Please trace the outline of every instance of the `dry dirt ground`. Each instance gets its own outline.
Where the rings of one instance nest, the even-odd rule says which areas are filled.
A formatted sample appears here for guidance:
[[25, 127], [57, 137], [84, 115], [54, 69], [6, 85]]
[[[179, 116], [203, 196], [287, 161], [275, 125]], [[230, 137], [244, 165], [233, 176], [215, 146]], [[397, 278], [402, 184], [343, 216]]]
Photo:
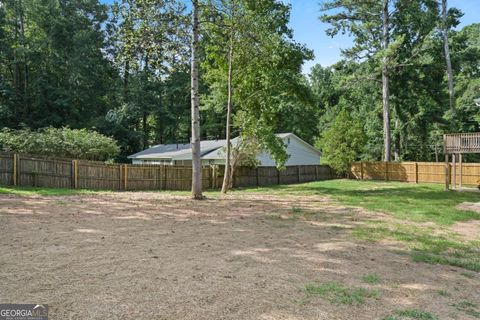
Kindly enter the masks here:
[[[476, 319], [459, 311], [451, 304], [466, 299], [480, 306], [480, 274], [472, 273], [467, 278], [461, 268], [412, 262], [407, 254], [399, 253], [398, 244], [383, 242], [377, 243], [363, 242], [352, 237], [351, 228], [374, 215], [363, 210], [342, 207], [325, 197], [266, 196], [258, 193], [235, 193], [226, 199], [213, 199], [195, 202], [184, 196], [159, 193], [106, 193], [91, 195], [52, 197], [0, 195], [0, 303], [44, 303], [50, 306], [50, 319], [282, 319], [379, 319], [398, 309], [421, 309], [436, 314], [441, 319]], [[332, 303], [320, 297], [308, 297], [305, 293], [305, 285], [332, 281], [349, 286], [379, 289], [380, 297], [366, 299], [364, 304], [345, 305]], [[296, 219], [279, 219], [294, 214], [294, 207], [317, 212], [322, 218], [315, 221]], [[380, 277], [379, 284], [365, 284], [361, 279], [363, 275], [372, 273]], [[448, 291], [449, 296], [442, 296], [439, 290]]]

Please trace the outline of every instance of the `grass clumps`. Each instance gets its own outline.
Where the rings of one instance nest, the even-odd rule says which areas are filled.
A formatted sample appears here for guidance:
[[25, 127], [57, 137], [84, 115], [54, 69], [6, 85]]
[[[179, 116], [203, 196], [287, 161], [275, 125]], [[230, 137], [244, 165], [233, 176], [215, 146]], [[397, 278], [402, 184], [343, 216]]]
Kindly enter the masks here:
[[453, 305], [456, 309], [466, 314], [476, 318], [480, 318], [480, 312], [477, 308], [476, 304], [468, 300], [463, 300]]
[[429, 320], [438, 320], [438, 317], [428, 312], [420, 310], [410, 309], [406, 309], [404, 310], [397, 310], [394, 315], [390, 315], [386, 317], [382, 318], [382, 320], [404, 320], [408, 319]]
[[363, 304], [367, 298], [372, 298], [376, 299], [380, 297], [380, 292], [376, 289], [368, 290], [370, 289], [355, 287], [347, 287], [341, 284], [334, 282], [329, 282], [318, 285], [314, 284], [310, 284], [305, 287], [305, 292], [307, 296], [319, 296], [327, 300], [332, 303], [339, 304]]
[[470, 272], [461, 272], [460, 274], [465, 277], [471, 279], [475, 278], [475, 274], [474, 274]]
[[437, 254], [426, 252], [412, 252], [411, 256], [414, 262], [421, 262], [433, 264], [438, 264], [449, 265], [463, 268], [475, 271], [480, 271], [480, 257], [478, 257], [478, 254], [466, 252], [457, 252], [451, 253]]
[[369, 284], [376, 284], [380, 282], [380, 278], [377, 274], [373, 273], [371, 274], [366, 274], [361, 277], [362, 281]]
[[303, 215], [304, 215], [304, 211], [301, 208], [297, 207], [292, 207], [291, 212], [291, 213], [293, 216], [294, 217], [299, 217]]
[[437, 292], [439, 296], [446, 297], [450, 297], [450, 293], [448, 291], [444, 290], [438, 290]]
[[458, 236], [451, 232], [444, 232], [435, 234], [435, 230], [430, 227], [419, 227], [410, 225], [379, 223], [375, 222], [362, 226], [356, 228], [353, 232], [354, 237], [364, 240], [371, 241], [379, 241], [383, 239], [390, 239], [405, 243], [407, 247], [411, 250], [410, 254], [414, 262], [423, 262], [433, 264], [442, 264], [455, 266], [475, 271], [480, 271], [480, 256], [478, 253], [480, 249], [480, 243], [477, 241], [464, 241], [458, 240]]

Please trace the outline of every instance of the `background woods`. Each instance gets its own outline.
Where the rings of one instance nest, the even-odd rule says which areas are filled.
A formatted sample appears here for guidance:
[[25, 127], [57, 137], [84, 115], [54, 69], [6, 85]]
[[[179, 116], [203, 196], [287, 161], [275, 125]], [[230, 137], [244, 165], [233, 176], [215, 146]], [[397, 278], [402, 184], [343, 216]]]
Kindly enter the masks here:
[[[350, 133], [359, 138], [353, 152], [345, 140], [346, 154], [335, 152], [330, 158], [342, 165], [346, 161], [387, 159], [384, 146], [391, 140], [391, 156], [396, 160], [434, 161], [442, 157], [441, 136], [444, 132], [478, 131], [480, 78], [480, 23], [457, 29], [462, 13], [444, 1], [428, 0], [405, 1], [401, 0], [373, 1], [367, 5], [345, 0], [323, 1], [319, 11], [322, 20], [331, 25], [330, 36], [347, 31], [354, 40], [352, 48], [344, 50], [343, 60], [331, 66], [314, 66], [308, 75], [302, 74], [301, 66], [314, 55], [307, 47], [294, 41], [289, 25], [290, 6], [276, 0], [199, 0], [199, 78], [201, 139], [225, 139], [228, 127], [231, 138], [239, 135], [255, 139], [261, 146], [270, 150], [280, 165], [286, 160], [283, 149], [273, 134], [277, 132], [293, 132], [312, 144], [317, 140], [320, 147], [333, 150], [342, 119], [348, 118]], [[190, 138], [190, 68], [191, 4], [185, 1], [163, 0], [121, 0], [109, 3], [98, 0], [2, 0], [0, 4], [0, 128], [35, 130], [48, 127], [92, 130], [114, 138], [121, 150], [113, 153], [116, 160], [126, 160], [126, 156], [154, 144], [163, 143], [188, 142]]]

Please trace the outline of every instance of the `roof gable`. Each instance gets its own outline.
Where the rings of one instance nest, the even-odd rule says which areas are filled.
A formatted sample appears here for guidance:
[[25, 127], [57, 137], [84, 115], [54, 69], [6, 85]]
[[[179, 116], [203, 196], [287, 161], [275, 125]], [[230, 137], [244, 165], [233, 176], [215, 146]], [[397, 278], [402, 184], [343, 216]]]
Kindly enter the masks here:
[[307, 148], [316, 153], [319, 155], [322, 153], [310, 144], [299, 137], [293, 133], [284, 133], [282, 139], [290, 138], [292, 137], [298, 141]]

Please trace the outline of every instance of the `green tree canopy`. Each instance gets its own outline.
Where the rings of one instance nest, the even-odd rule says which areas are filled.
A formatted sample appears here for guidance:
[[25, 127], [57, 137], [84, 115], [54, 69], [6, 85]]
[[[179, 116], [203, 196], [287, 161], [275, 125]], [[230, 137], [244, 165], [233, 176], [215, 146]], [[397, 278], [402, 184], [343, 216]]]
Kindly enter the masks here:
[[335, 118], [330, 128], [323, 132], [320, 139], [317, 143], [317, 145], [322, 151], [322, 157], [329, 165], [339, 173], [343, 174], [349, 172], [351, 163], [361, 158], [361, 154], [365, 147], [366, 137], [362, 126], [358, 121], [352, 118], [346, 110], [342, 110]]

